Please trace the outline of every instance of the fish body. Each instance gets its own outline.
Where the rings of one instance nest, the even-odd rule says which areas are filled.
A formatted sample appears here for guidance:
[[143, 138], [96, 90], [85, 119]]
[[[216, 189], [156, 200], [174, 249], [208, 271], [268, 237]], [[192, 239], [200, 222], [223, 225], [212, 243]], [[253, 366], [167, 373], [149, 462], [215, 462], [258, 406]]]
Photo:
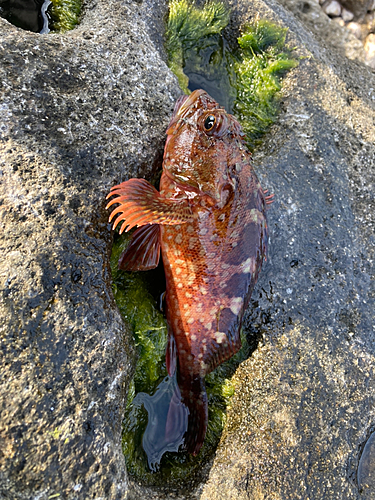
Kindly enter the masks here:
[[204, 384], [204, 376], [235, 354], [241, 347], [240, 332], [242, 319], [267, 251], [266, 197], [252, 167], [250, 155], [244, 143], [243, 134], [237, 120], [223, 109], [204, 90], [196, 90], [189, 97], [185, 96], [177, 102], [168, 130], [159, 192], [143, 179], [132, 179], [114, 187], [109, 195], [119, 195], [108, 204], [121, 203], [112, 213], [111, 218], [118, 214], [115, 225], [124, 220], [121, 230], [138, 226], [126, 251], [120, 259], [120, 268], [131, 270], [149, 269], [157, 265], [161, 250], [166, 278], [166, 313], [169, 330], [169, 339], [166, 357], [168, 372], [172, 376], [178, 363], [178, 382], [182, 400], [189, 410], [189, 421], [185, 442], [186, 449], [193, 454], [197, 454], [203, 442], [207, 425], [207, 400]]

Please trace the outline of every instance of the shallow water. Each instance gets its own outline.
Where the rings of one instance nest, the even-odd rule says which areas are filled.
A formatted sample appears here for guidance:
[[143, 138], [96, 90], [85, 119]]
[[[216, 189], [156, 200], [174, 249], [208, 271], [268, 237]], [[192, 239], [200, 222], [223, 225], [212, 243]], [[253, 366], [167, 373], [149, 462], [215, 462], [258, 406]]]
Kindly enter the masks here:
[[48, 33], [49, 29], [48, 25], [49, 17], [47, 13], [47, 9], [51, 4], [51, 0], [0, 0], [0, 15], [12, 24], [25, 30], [37, 33]]
[[184, 72], [189, 79], [189, 90], [203, 89], [208, 93], [223, 107], [230, 113], [233, 113], [234, 104], [237, 94], [235, 88], [235, 74], [233, 68], [234, 57], [227, 42], [223, 36], [213, 35], [205, 38], [205, 43], [186, 51], [184, 54], [185, 61]]

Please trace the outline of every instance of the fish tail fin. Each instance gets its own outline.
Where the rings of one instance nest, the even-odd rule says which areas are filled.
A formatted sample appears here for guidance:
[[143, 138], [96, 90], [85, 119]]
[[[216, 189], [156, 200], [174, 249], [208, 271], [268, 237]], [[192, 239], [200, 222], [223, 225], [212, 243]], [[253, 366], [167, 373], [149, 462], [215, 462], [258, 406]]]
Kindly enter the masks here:
[[204, 441], [207, 429], [208, 417], [208, 410], [207, 395], [203, 378], [198, 376], [190, 381], [192, 383], [186, 384], [180, 375], [179, 386], [180, 388], [182, 401], [189, 411], [188, 422], [188, 426], [184, 438], [184, 449], [189, 453], [195, 456], [199, 453]]

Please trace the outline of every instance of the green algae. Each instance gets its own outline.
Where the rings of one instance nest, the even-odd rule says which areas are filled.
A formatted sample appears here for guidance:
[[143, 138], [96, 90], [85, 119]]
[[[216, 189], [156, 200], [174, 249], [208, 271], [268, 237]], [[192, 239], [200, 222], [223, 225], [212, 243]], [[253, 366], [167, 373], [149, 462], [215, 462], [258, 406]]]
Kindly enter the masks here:
[[111, 267], [113, 282], [113, 291], [116, 302], [122, 315], [132, 329], [138, 356], [137, 367], [129, 393], [128, 400], [128, 406], [137, 392], [148, 392], [155, 388], [160, 378], [166, 375], [165, 360], [165, 353], [167, 338], [167, 325], [162, 314], [156, 307], [155, 299], [150, 291], [150, 286], [147, 280], [147, 273], [141, 272], [123, 272], [118, 269], [118, 259], [131, 238], [126, 235], [120, 238], [116, 235], [111, 257]]
[[190, 0], [171, 0], [169, 4], [169, 13], [166, 36], [166, 48], [168, 55], [168, 63], [170, 68], [176, 75], [179, 81], [180, 86], [185, 93], [189, 94], [188, 84], [189, 80], [183, 70], [186, 62], [184, 57], [192, 50], [196, 53], [218, 43], [215, 35], [220, 35], [222, 29], [228, 25], [229, 21], [229, 10], [222, 2], [208, 2], [201, 8], [196, 7]]
[[229, 10], [222, 2], [214, 1], [206, 3], [203, 7], [197, 7], [191, 0], [171, 0], [166, 39], [166, 48], [169, 59], [169, 66], [176, 75], [183, 91], [188, 94], [197, 88], [203, 88], [228, 111], [234, 113], [243, 127], [249, 148], [253, 150], [271, 124], [276, 121], [279, 109], [279, 102], [283, 76], [290, 69], [296, 66], [297, 62], [286, 43], [287, 30], [268, 21], [261, 20], [243, 27], [237, 44], [231, 44], [227, 41], [224, 31], [230, 20]]
[[81, 13], [82, 5], [82, 0], [51, 0], [52, 4], [50, 12], [51, 20], [50, 26], [51, 32], [56, 32], [63, 33], [70, 30], [74, 29], [79, 22]]
[[250, 147], [254, 147], [267, 129], [276, 121], [279, 109], [279, 100], [283, 74], [297, 65], [297, 61], [291, 57], [291, 50], [285, 47], [286, 29], [261, 19], [256, 24], [246, 26], [243, 30], [243, 34], [238, 39], [240, 50], [240, 61], [235, 65], [237, 96], [234, 107], [234, 111], [241, 124], [246, 135]]

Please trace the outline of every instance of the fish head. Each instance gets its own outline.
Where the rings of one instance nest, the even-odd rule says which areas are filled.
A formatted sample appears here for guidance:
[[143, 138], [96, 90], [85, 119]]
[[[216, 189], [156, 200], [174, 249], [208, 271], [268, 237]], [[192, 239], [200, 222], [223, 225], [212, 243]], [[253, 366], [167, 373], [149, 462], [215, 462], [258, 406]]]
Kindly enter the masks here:
[[167, 140], [165, 148], [163, 168], [165, 173], [179, 185], [192, 193], [206, 194], [214, 203], [219, 203], [228, 198], [228, 190], [236, 188], [231, 171], [241, 150], [245, 150], [244, 141], [244, 134], [237, 120], [223, 109], [216, 101], [203, 90], [199, 89], [194, 91], [190, 96], [184, 96], [177, 101], [167, 132]]

